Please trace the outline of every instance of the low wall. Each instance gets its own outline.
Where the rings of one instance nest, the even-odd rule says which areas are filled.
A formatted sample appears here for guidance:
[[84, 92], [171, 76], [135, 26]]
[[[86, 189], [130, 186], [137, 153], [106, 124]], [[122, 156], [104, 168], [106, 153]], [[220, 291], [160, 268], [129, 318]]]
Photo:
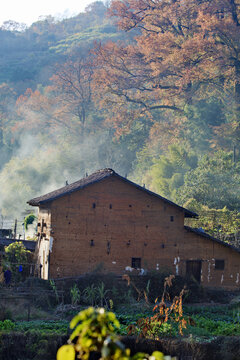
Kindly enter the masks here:
[[[121, 341], [125, 344], [125, 346], [131, 349], [131, 354], [138, 352], [142, 352], [151, 353], [156, 350], [161, 351], [165, 354], [173, 356], [177, 356], [179, 360], [240, 360], [240, 337], [215, 337], [210, 341], [206, 337], [206, 340], [199, 342], [189, 341], [189, 339], [179, 339], [166, 338], [158, 341], [143, 339], [136, 341], [136, 337], [126, 337], [121, 337]], [[65, 335], [43, 335], [39, 333], [34, 333], [32, 332], [23, 334], [19, 333], [4, 333], [0, 334], [0, 360], [56, 360], [56, 354], [57, 350], [62, 344], [66, 343], [68, 337]]]

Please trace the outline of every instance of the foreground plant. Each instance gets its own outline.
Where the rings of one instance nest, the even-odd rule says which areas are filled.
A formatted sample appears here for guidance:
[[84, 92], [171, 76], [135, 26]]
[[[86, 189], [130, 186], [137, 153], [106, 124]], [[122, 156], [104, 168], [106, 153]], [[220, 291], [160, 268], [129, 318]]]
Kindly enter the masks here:
[[158, 297], [155, 301], [156, 304], [153, 309], [155, 315], [148, 317], [139, 319], [136, 325], [132, 324], [128, 326], [128, 334], [131, 335], [136, 334], [140, 337], [148, 337], [156, 339], [163, 335], [176, 335], [176, 325], [178, 328], [179, 335], [183, 335], [183, 329], [186, 329], [187, 322], [183, 314], [183, 306], [182, 308], [184, 294], [187, 292], [186, 289], [182, 289], [179, 295], [174, 297], [172, 301], [171, 300], [169, 292], [169, 288], [172, 286], [172, 282], [175, 277], [174, 275], [169, 275], [171, 276], [165, 278], [164, 286], [164, 290], [160, 301], [158, 304]]
[[72, 305], [78, 305], [80, 301], [81, 296], [80, 291], [76, 284], [73, 284], [75, 285], [71, 288], [70, 293], [71, 297], [71, 301]]
[[70, 327], [73, 331], [68, 341], [68, 345], [63, 345], [58, 351], [57, 356], [57, 360], [75, 360], [75, 358], [86, 360], [88, 360], [91, 353], [99, 353], [99, 358], [103, 360], [115, 360], [119, 359], [124, 360], [137, 360], [141, 359], [158, 360], [163, 360], [167, 358], [162, 353], [157, 351], [150, 355], [143, 353], [138, 353], [133, 356], [130, 355], [130, 349], [125, 349], [124, 345], [116, 334], [116, 329], [120, 327], [119, 321], [116, 318], [115, 314], [111, 312], [106, 312], [104, 308], [97, 309], [90, 307], [74, 317], [70, 323]]

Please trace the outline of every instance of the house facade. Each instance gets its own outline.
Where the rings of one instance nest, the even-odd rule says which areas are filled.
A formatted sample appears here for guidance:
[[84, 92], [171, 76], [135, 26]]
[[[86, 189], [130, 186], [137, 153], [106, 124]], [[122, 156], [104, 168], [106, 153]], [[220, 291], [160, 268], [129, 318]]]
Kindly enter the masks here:
[[228, 289], [239, 289], [240, 259], [239, 250], [217, 239], [213, 238], [201, 231], [184, 226], [184, 217], [196, 217], [196, 214], [138, 185], [119, 175], [111, 169], [103, 169], [74, 183], [52, 192], [29, 201], [30, 205], [39, 207], [38, 222], [38, 240], [37, 251], [38, 261], [42, 268], [41, 277], [45, 279], [52, 278], [75, 277], [92, 271], [100, 267], [103, 271], [121, 274], [128, 272], [138, 272], [143, 274], [150, 270], [169, 269], [173, 274], [194, 276], [196, 280], [206, 287], [220, 287]]

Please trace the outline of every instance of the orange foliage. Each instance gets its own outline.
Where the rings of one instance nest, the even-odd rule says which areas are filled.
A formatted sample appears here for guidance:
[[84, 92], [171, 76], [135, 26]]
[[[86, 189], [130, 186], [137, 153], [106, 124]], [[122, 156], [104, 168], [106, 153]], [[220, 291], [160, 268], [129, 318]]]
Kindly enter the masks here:
[[128, 45], [109, 43], [97, 46], [95, 50], [97, 57], [97, 68], [94, 75], [95, 88], [102, 102], [102, 106], [108, 106], [113, 115], [115, 125], [120, 133], [131, 126], [132, 121], [140, 116], [150, 116], [156, 109], [179, 111], [184, 111], [184, 105], [187, 103], [191, 104], [195, 97], [206, 97], [214, 91], [219, 95], [233, 99], [234, 106], [239, 110], [240, 98], [240, 15], [239, 6], [235, 0], [212, 0], [205, 2], [193, 0], [156, 1], [150, 0], [113, 0], [109, 11], [111, 16], [117, 17], [117, 21], [120, 28], [128, 31], [134, 28], [138, 29], [138, 35], [133, 43]]
[[27, 89], [25, 93], [18, 98], [17, 103], [18, 116], [22, 117], [22, 121], [18, 125], [18, 129], [23, 128], [30, 128], [33, 130], [37, 130], [41, 133], [42, 130], [50, 132], [57, 133], [57, 130], [66, 129], [72, 134], [83, 133], [88, 116], [89, 111], [92, 110], [92, 77], [93, 69], [91, 59], [86, 60], [80, 59], [75, 62], [68, 60], [64, 65], [59, 65], [56, 72], [52, 77], [52, 85], [43, 89], [32, 91], [32, 89]]
[[[176, 276], [171, 275], [165, 278], [164, 289], [161, 300], [158, 304], [158, 299], [155, 300], [155, 305], [153, 309], [154, 315], [149, 317], [144, 318], [140, 318], [137, 322], [137, 326], [132, 324], [128, 326], [128, 335], [133, 335], [137, 334], [139, 328], [139, 333], [138, 337], [151, 337], [158, 338], [159, 336], [155, 331], [156, 324], [161, 325], [168, 322], [178, 324], [178, 330], [180, 335], [183, 335], [183, 329], [186, 329], [187, 325], [187, 321], [183, 314], [183, 296], [187, 292], [185, 288], [181, 290], [179, 296], [175, 296], [173, 300], [171, 301], [169, 293], [169, 289], [172, 285], [172, 282]], [[129, 278], [129, 284], [133, 284], [132, 283]], [[166, 303], [170, 301], [170, 305]]]
[[18, 131], [21, 128], [30, 128], [33, 130], [37, 130], [41, 133], [43, 131], [49, 131], [53, 130], [57, 126], [64, 126], [68, 127], [68, 124], [66, 116], [64, 116], [64, 108], [61, 103], [59, 105], [57, 99], [54, 95], [52, 87], [47, 87], [43, 93], [38, 90], [32, 91], [31, 89], [27, 89], [24, 95], [22, 95], [18, 98], [16, 103], [17, 107], [17, 113], [23, 120], [17, 124]]
[[91, 107], [92, 99], [92, 87], [93, 65], [91, 57], [86, 58], [88, 59], [79, 58], [79, 60], [74, 62], [74, 61], [69, 60], [63, 65], [58, 67], [58, 69], [56, 73], [51, 79], [53, 83], [53, 86], [59, 101], [64, 108], [64, 112], [71, 114], [77, 117], [83, 128], [84, 128], [88, 113], [89, 108]]

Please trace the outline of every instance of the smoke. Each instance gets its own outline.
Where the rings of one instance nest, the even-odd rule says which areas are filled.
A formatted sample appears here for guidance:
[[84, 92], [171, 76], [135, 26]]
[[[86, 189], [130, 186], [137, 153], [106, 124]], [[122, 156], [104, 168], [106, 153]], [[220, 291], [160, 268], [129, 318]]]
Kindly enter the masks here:
[[50, 136], [47, 141], [40, 140], [38, 136], [34, 136], [30, 134], [22, 135], [18, 148], [14, 150], [14, 154], [10, 160], [4, 165], [0, 172], [0, 212], [3, 217], [9, 219], [23, 219], [27, 212], [36, 211], [26, 203], [32, 198], [37, 197], [64, 186], [66, 182], [71, 183], [78, 180], [86, 175], [102, 168], [111, 167], [120, 174], [125, 175], [131, 167], [131, 163], [128, 149], [122, 144], [115, 144], [107, 130], [100, 130], [97, 133], [82, 137], [78, 140], [70, 137], [60, 140]]

